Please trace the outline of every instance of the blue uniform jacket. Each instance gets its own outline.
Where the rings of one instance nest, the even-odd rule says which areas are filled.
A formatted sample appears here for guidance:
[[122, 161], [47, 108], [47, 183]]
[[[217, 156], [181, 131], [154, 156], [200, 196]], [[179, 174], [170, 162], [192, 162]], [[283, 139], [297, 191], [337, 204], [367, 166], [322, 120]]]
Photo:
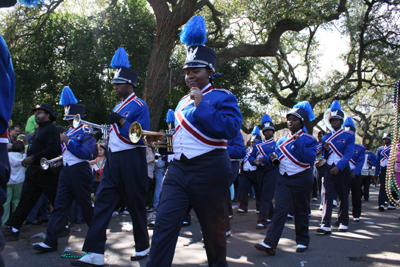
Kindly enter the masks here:
[[[313, 136], [306, 133], [301, 133], [300, 137], [296, 140], [291, 142], [290, 144], [285, 146], [288, 153], [295, 159], [300, 162], [311, 164], [309, 165], [312, 170], [317, 153], [318, 142]], [[288, 141], [289, 137], [289, 133], [278, 140], [275, 147], [275, 151], [279, 159], [283, 156], [283, 152], [280, 148], [281, 145]], [[271, 152], [268, 156], [268, 160], [272, 154]], [[271, 165], [270, 160], [266, 161]]]
[[79, 158], [87, 160], [90, 160], [93, 153], [95, 144], [96, 142], [95, 138], [84, 132], [81, 128], [76, 131], [70, 135], [67, 134], [74, 130], [74, 129], [70, 128], [66, 133], [70, 138], [70, 140], [66, 149], [72, 153], [74, 155]]
[[350, 161], [356, 166], [354, 170], [352, 172], [356, 174], [356, 175], [360, 175], [360, 173], [364, 164], [365, 160], [365, 149], [362, 145], [356, 144], [354, 146], [354, 151]]
[[269, 162], [269, 158], [271, 154], [275, 151], [276, 141], [272, 138], [268, 140], [261, 140], [257, 142], [253, 145], [253, 149], [251, 155], [250, 153], [249, 160], [252, 165], [253, 165], [254, 160], [257, 159], [258, 155], [263, 157], [263, 159], [262, 163], [264, 164], [268, 164], [267, 163], [272, 166]]
[[330, 153], [335, 153], [334, 150], [342, 156], [340, 161], [336, 165], [341, 171], [348, 165], [354, 151], [355, 137], [355, 133], [348, 131], [344, 131], [344, 129], [340, 129], [330, 141], [331, 144], [328, 151], [325, 150], [324, 145], [326, 141], [330, 139], [333, 133], [328, 133], [322, 137], [322, 156], [328, 160]]
[[382, 146], [377, 149], [376, 161], [376, 165], [375, 174], [377, 175], [380, 173], [381, 161], [385, 159], [386, 157], [389, 158], [391, 147], [392, 146]]
[[5, 42], [2, 36], [0, 34], [0, 137], [6, 137], [6, 133], [8, 128], [8, 122], [11, 116], [14, 99], [15, 89], [15, 84], [14, 71], [12, 63], [10, 54]]
[[[242, 115], [239, 109], [237, 99], [230, 91], [223, 89], [214, 89], [210, 83], [203, 91], [203, 99], [196, 108], [188, 95], [184, 96], [178, 104], [175, 111], [175, 118], [176, 132], [178, 131], [178, 127], [190, 127], [190, 133], [197, 137], [204, 135], [207, 140], [216, 139], [223, 139], [227, 140], [234, 139], [240, 130], [242, 122]], [[180, 109], [184, 116], [184, 121], [180, 116]]]
[[246, 156], [246, 152], [244, 144], [244, 140], [242, 135], [240, 131], [239, 131], [237, 135], [234, 139], [228, 140], [228, 144], [227, 149], [229, 155], [231, 159], [241, 159]]
[[[127, 98], [133, 97], [133, 101], [132, 101], [121, 109], [117, 113], [123, 116], [126, 121], [123, 126], [117, 126], [119, 130], [120, 134], [128, 140], [129, 140], [129, 128], [133, 122], [139, 122], [143, 130], [150, 130], [150, 116], [149, 111], [147, 105], [143, 100], [139, 98], [134, 94]], [[143, 138], [136, 144], [140, 145], [144, 145]], [[114, 108], [114, 112], [120, 108], [121, 103]]]
[[370, 161], [370, 166], [375, 166], [376, 164], [376, 158], [374, 153], [370, 151], [366, 151], [367, 155], [368, 153], [368, 159], [366, 160]]

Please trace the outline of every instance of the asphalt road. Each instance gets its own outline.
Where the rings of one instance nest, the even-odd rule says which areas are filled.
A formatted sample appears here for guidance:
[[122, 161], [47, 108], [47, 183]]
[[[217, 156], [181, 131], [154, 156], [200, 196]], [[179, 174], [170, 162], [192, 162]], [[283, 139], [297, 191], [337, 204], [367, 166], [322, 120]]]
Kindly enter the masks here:
[[[287, 222], [275, 256], [270, 256], [254, 248], [254, 244], [263, 241], [267, 229], [255, 230], [257, 216], [253, 210], [245, 214], [234, 214], [232, 221], [232, 236], [228, 238], [228, 248], [227, 259], [230, 266], [303, 266], [307, 267], [316, 266], [400, 266], [400, 229], [399, 210], [379, 212], [377, 206], [378, 188], [371, 188], [370, 202], [363, 201], [363, 210], [361, 219], [359, 223], [350, 222], [348, 233], [339, 233], [334, 226], [331, 235], [321, 236], [316, 233], [321, 217], [317, 202], [312, 202], [312, 215], [310, 219], [310, 228], [311, 242], [308, 250], [303, 253], [296, 253], [295, 235], [293, 221]], [[31, 248], [33, 243], [42, 242], [43, 238], [39, 237], [31, 238], [36, 234], [46, 231], [46, 224], [38, 226], [24, 225], [21, 230], [20, 240], [16, 242], [7, 242], [3, 254], [7, 267], [64, 266], [69, 266], [70, 259], [64, 259], [60, 257], [66, 247], [70, 247], [73, 255], [80, 254], [87, 229], [86, 225], [73, 225], [72, 229], [84, 228], [82, 232], [72, 232], [70, 236], [59, 239], [59, 251], [43, 254], [38, 254]], [[134, 251], [134, 243], [130, 223], [130, 216], [121, 216], [112, 218], [108, 231], [105, 258], [106, 266], [146, 266], [146, 259], [136, 262], [130, 262], [130, 256]], [[206, 254], [201, 242], [202, 236], [199, 223], [192, 212], [192, 225], [181, 229], [172, 266], [192, 267], [197, 266], [207, 266]], [[249, 203], [249, 209], [254, 209], [255, 203], [253, 199]], [[150, 236], [154, 233], [149, 229]], [[338, 212], [336, 207], [333, 212]]]

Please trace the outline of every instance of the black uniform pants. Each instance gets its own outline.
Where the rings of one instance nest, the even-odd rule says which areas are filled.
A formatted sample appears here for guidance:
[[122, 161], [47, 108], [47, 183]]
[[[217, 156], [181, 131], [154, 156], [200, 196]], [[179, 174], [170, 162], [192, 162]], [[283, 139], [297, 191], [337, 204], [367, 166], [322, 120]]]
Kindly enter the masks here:
[[148, 184], [146, 154], [145, 148], [137, 148], [116, 152], [110, 152], [107, 158], [99, 187], [96, 195], [94, 207], [94, 214], [82, 251], [104, 254], [106, 239], [106, 231], [115, 207], [121, 195], [125, 202], [132, 219], [134, 240], [136, 253], [144, 251], [149, 248], [149, 238], [147, 228], [147, 215], [145, 207], [148, 190]]
[[6, 225], [11, 226], [17, 229], [20, 229], [24, 221], [25, 221], [32, 209], [36, 204], [43, 192], [46, 196], [54, 208], [55, 204], [55, 200], [57, 191], [59, 171], [58, 173], [57, 169], [51, 168], [46, 171], [42, 170], [40, 166], [36, 165], [30, 165], [27, 170], [25, 174], [25, 179], [22, 190], [21, 195], [21, 199], [16, 209], [7, 222]]
[[229, 192], [229, 187], [231, 167], [230, 159], [226, 150], [217, 149], [200, 156], [190, 159], [186, 159], [183, 154], [180, 161], [176, 160], [172, 161], [165, 175], [159, 204], [150, 253], [146, 266], [151, 267], [158, 267], [171, 266], [180, 229], [189, 205], [192, 205], [201, 226], [209, 266], [227, 266], [226, 259], [226, 235], [225, 202]]
[[272, 219], [274, 211], [274, 207], [272, 201], [275, 193], [275, 189], [277, 178], [278, 180], [279, 171], [278, 167], [274, 167], [265, 167], [262, 177], [259, 177], [258, 183], [260, 187], [260, 193], [259, 191], [261, 201], [260, 206], [257, 223], [262, 223], [265, 227], [267, 224], [267, 219]]
[[348, 213], [349, 207], [349, 203], [348, 198], [351, 180], [351, 172], [348, 164], [342, 171], [339, 171], [337, 175], [332, 175], [330, 172], [335, 165], [331, 165], [325, 164], [325, 171], [323, 179], [323, 183], [325, 190], [325, 196], [323, 200], [324, 203], [323, 208], [322, 220], [321, 224], [322, 224], [326, 227], [331, 227], [331, 221], [333, 204], [333, 200], [335, 196], [335, 189], [339, 197], [340, 203], [338, 215], [338, 221], [344, 225], [347, 226], [349, 222], [349, 217]]
[[352, 205], [352, 212], [353, 218], [360, 218], [361, 214], [362, 204], [361, 197], [361, 190], [362, 180], [361, 175], [357, 175], [356, 178], [352, 178], [351, 181], [351, 185]]
[[93, 215], [93, 209], [91, 201], [91, 190], [92, 172], [88, 162], [82, 162], [69, 166], [67, 165], [62, 168], [60, 175], [54, 209], [50, 216], [49, 222], [47, 226], [47, 235], [44, 243], [49, 246], [54, 247], [58, 246], [57, 240], [58, 238], [58, 234], [65, 224], [73, 200], [75, 199], [82, 210], [82, 214], [88, 226], [90, 227]]
[[310, 238], [309, 233], [309, 199], [312, 191], [313, 179], [311, 168], [291, 176], [279, 174], [276, 185], [275, 210], [270, 227], [268, 229], [266, 238], [264, 239], [264, 243], [275, 249], [277, 246], [285, 225], [290, 208], [293, 207], [296, 238], [296, 243], [307, 246], [309, 245]]
[[[231, 230], [231, 228], [229, 216], [232, 215], [233, 215], [232, 205], [231, 196], [232, 195], [228, 194], [226, 202], [226, 230], [227, 232]], [[230, 181], [230, 186], [234, 183], [238, 174], [239, 168], [239, 161], [231, 161], [231, 168]]]
[[255, 190], [256, 200], [256, 209], [259, 210], [260, 200], [260, 199], [257, 180], [256, 171], [244, 171], [244, 169], [241, 173], [240, 180], [240, 188], [239, 199], [240, 203], [239, 208], [242, 209], [247, 212], [248, 208], [248, 195], [251, 191], [251, 187], [253, 186]]

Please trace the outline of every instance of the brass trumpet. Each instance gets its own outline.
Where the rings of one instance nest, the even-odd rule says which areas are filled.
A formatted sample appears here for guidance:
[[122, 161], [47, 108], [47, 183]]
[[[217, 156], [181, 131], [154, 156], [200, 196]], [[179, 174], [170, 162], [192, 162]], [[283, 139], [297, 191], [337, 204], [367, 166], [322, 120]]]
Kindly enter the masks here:
[[43, 170], [46, 170], [50, 168], [54, 168], [60, 166], [61, 166], [63, 158], [63, 157], [61, 156], [48, 160], [47, 159], [43, 157], [40, 161], [40, 165]]
[[152, 131], [142, 130], [141, 124], [137, 122], [133, 122], [130, 127], [129, 130], [129, 138], [132, 143], [138, 143], [142, 136], [162, 136], [166, 137], [166, 141], [162, 141], [154, 142], [151, 143], [151, 146], [157, 149], [160, 148], [167, 148], [167, 152], [172, 152], [172, 138], [173, 134], [167, 133], [160, 133]]
[[[110, 127], [105, 126], [89, 122], [81, 119], [81, 118], [80, 114], [76, 114], [73, 120], [73, 127], [76, 128], [81, 124], [83, 124], [85, 126], [89, 126], [95, 128], [99, 128], [104, 129], [108, 131], [110, 130]], [[83, 131], [86, 133], [90, 133], [92, 131], [88, 130], [85, 130], [85, 127], [83, 127]]]

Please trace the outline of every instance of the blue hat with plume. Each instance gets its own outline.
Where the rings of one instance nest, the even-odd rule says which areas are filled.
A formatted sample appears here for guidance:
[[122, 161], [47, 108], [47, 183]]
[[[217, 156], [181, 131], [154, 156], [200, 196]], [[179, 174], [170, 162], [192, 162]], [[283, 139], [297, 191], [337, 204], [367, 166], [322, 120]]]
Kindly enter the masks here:
[[180, 38], [183, 43], [189, 46], [187, 51], [187, 55], [185, 61], [183, 69], [198, 67], [203, 68], [209, 68], [215, 72], [215, 68], [216, 64], [217, 56], [214, 50], [205, 46], [204, 45], [207, 40], [207, 35], [205, 21], [202, 16], [195, 16], [187, 22], [184, 28], [180, 34]]
[[274, 131], [275, 133], [275, 130], [274, 125], [272, 120], [268, 114], [264, 114], [266, 115], [263, 115], [261, 122], [260, 129], [261, 127], [262, 131], [269, 130], [269, 129]]
[[309, 121], [313, 121], [315, 118], [312, 108], [309, 102], [307, 101], [302, 101], [294, 105], [292, 110], [290, 110], [286, 116], [287, 118], [289, 115], [293, 115], [299, 118], [302, 122], [302, 125], [304, 128]]
[[331, 112], [330, 113], [329, 121], [331, 119], [341, 119], [343, 121], [345, 116], [341, 108], [340, 103], [336, 100], [334, 100], [331, 105], [330, 108]]
[[252, 131], [251, 133], [252, 137], [251, 138], [251, 142], [257, 142], [261, 140], [261, 134], [258, 126], [255, 126]]
[[76, 104], [78, 103], [78, 101], [69, 86], [65, 86], [62, 91], [60, 101], [59, 100], [59, 105], [63, 105], [64, 107], [64, 116], [63, 120], [70, 120], [74, 118], [76, 114], [80, 114], [82, 118], [85, 116], [85, 105]]
[[351, 117], [347, 117], [343, 124], [345, 132], [346, 131], [350, 131], [354, 133], [356, 132], [355, 126], [354, 122]]
[[110, 66], [116, 69], [114, 77], [112, 83], [116, 84], [121, 83], [126, 83], [130, 84], [135, 87], [137, 82], [138, 77], [138, 73], [134, 70], [129, 68], [131, 66], [129, 62], [127, 54], [124, 48], [123, 47], [119, 47], [112, 59]]

